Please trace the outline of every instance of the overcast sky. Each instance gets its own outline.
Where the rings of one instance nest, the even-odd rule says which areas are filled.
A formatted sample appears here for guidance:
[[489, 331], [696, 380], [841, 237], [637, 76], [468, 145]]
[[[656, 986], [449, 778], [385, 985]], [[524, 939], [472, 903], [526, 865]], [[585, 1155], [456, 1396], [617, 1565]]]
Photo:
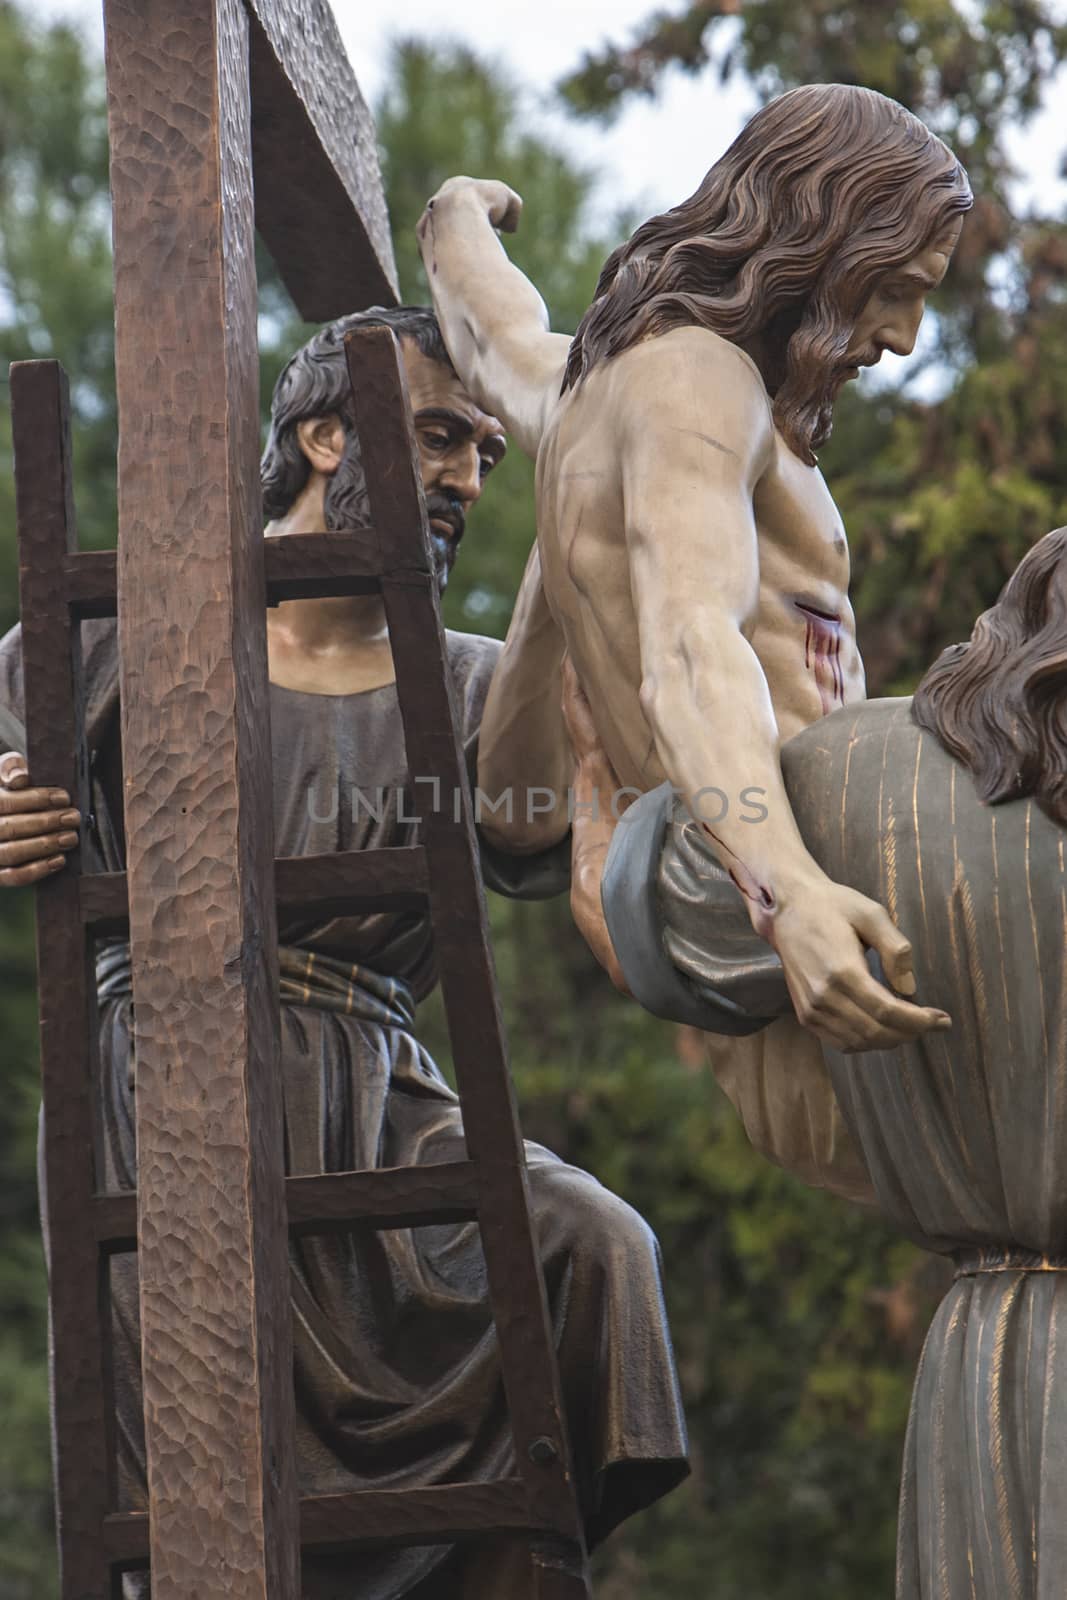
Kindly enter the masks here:
[[[656, 99], [634, 99], [608, 129], [569, 118], [551, 104], [553, 84], [589, 51], [608, 39], [624, 43], [652, 10], [680, 8], [681, 0], [505, 0], [464, 10], [449, 0], [332, 0], [334, 13], [365, 96], [373, 105], [384, 83], [390, 39], [399, 34], [461, 39], [480, 53], [500, 60], [523, 86], [525, 110], [574, 157], [599, 172], [601, 207], [610, 214], [625, 206], [648, 215], [686, 198], [733, 138], [757, 102], [741, 81], [722, 88], [713, 70], [696, 79], [675, 70], [666, 74]], [[1067, 119], [1063, 114], [1067, 72], [1062, 71], [1047, 106], [1012, 143], [1011, 154], [1022, 175], [1018, 187], [1018, 202], [1038, 205], [1042, 211], [1067, 214], [1067, 184], [1058, 174], [1067, 144]], [[33, 0], [33, 12], [42, 18], [73, 17], [102, 50], [101, 0]], [[894, 382], [907, 375], [904, 361], [887, 353], [876, 373], [865, 373], [860, 382], [873, 385]], [[926, 319], [912, 363], [917, 368], [934, 335], [931, 319]], [[940, 381], [936, 373], [918, 381], [933, 399]]]
[[[695, 80], [675, 71], [667, 75], [656, 101], [633, 100], [611, 129], [604, 130], [567, 118], [547, 107], [553, 83], [588, 51], [608, 39], [627, 41], [640, 21], [665, 4], [677, 10], [681, 0], [509, 0], [465, 10], [450, 0], [333, 0], [333, 10], [366, 98], [373, 103], [382, 87], [390, 36], [406, 32], [425, 37], [460, 37], [481, 53], [499, 58], [527, 88], [527, 105], [574, 155], [601, 171], [605, 204], [613, 210], [622, 203], [652, 212], [687, 196], [732, 138], [756, 103], [744, 85], [737, 82], [724, 89], [711, 72]], [[1047, 208], [1067, 209], [1067, 187], [1056, 172], [1067, 142], [1061, 92], [1012, 152], [1029, 175], [1021, 189]], [[45, 17], [76, 17], [99, 44], [102, 35], [100, 0], [34, 0], [33, 13]]]

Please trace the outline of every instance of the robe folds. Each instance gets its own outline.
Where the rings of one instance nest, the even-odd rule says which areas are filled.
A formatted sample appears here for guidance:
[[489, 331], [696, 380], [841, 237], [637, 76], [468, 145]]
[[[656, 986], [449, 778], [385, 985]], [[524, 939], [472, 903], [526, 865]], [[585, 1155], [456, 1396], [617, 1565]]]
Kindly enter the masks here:
[[[905, 1450], [898, 1542], [897, 1600], [1059, 1600], [1067, 1581], [1067, 835], [1030, 799], [984, 806], [967, 771], [911, 720], [909, 699], [887, 699], [841, 709], [789, 740], [781, 754], [790, 803], [809, 851], [829, 876], [882, 903], [912, 944], [919, 1002], [948, 1011], [954, 1025], [892, 1050], [846, 1055], [823, 1048], [823, 1071], [792, 1082], [788, 1053], [767, 1052], [743, 1091], [762, 1105], [741, 1109], [780, 1164], [871, 1202], [911, 1240], [953, 1259], [957, 1274], [929, 1330], [915, 1383]], [[769, 947], [739, 933], [738, 895], [693, 823], [665, 791], [636, 804], [632, 829], [619, 826], [605, 877], [605, 909], [628, 977], [638, 961], [660, 1012], [709, 1027], [781, 1028], [781, 970]], [[627, 864], [658, 857], [642, 891]]]
[[[303, 1493], [420, 1486], [509, 1475], [514, 1463], [478, 1229], [469, 1224], [301, 1238], [290, 1244], [299, 1484]], [[435, 984], [432, 933], [424, 914], [385, 912], [280, 925], [281, 1045], [287, 1171], [309, 1174], [465, 1158], [459, 1101], [415, 1035], [416, 1006]], [[658, 1245], [643, 1219], [589, 1175], [527, 1144], [533, 1221], [543, 1260], [582, 1502], [591, 1545], [685, 1477], [686, 1438], [663, 1300]], [[275, 853], [281, 856], [417, 843], [418, 794], [407, 771], [395, 686], [340, 697], [300, 693], [271, 685]], [[101, 1188], [136, 1187], [136, 1084], [128, 946], [110, 940], [98, 956], [102, 1127], [106, 1167]], [[94, 622], [84, 628], [88, 736], [92, 752], [93, 814], [86, 844], [98, 870], [119, 870], [124, 865], [114, 623]], [[305, 1558], [304, 1600], [387, 1600], [448, 1593], [449, 1549], [418, 1547]], [[144, 1434], [140, 1395], [136, 1257], [113, 1258], [112, 1287], [120, 1487], [126, 1509], [145, 1504]], [[450, 632], [448, 646], [463, 737], [472, 758], [498, 643]], [[524, 863], [485, 852], [486, 881], [507, 891], [538, 895], [565, 886], [565, 853]], [[0, 642], [0, 748], [23, 748], [18, 630]], [[147, 1594], [147, 1579], [126, 1577], [126, 1595]]]

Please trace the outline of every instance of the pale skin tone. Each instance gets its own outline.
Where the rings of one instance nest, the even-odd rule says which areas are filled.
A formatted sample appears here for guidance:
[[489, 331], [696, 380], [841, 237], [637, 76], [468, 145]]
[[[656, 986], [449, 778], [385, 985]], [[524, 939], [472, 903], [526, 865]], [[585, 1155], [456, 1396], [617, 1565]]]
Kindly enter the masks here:
[[[449, 369], [424, 356], [410, 340], [400, 339], [414, 416], [423, 484], [428, 496], [445, 495], [452, 503], [448, 513], [430, 523], [438, 559], [451, 559], [467, 513], [479, 498], [487, 475], [504, 455], [506, 445], [500, 421], [481, 410]], [[286, 601], [267, 613], [270, 680], [286, 688], [331, 695], [359, 693], [395, 681], [383, 604], [377, 595]], [[65, 791], [33, 785], [23, 754], [9, 753], [0, 758], [0, 889], [33, 884], [61, 869], [78, 840], [79, 815]], [[325, 490], [344, 453], [344, 429], [336, 414], [299, 422], [296, 435], [310, 468], [307, 482], [285, 517], [267, 525], [266, 536], [323, 531]]]
[[[745, 351], [702, 328], [676, 328], [597, 366], [577, 388], [559, 397], [569, 339], [547, 331], [545, 309], [535, 289], [508, 260], [493, 229], [514, 229], [522, 203], [504, 184], [461, 178], [444, 184], [419, 223], [420, 242], [446, 343], [472, 393], [497, 412], [537, 465], [538, 535], [482, 724], [479, 784], [489, 794], [515, 786], [514, 823], [496, 813], [497, 842], [510, 849], [539, 849], [563, 836], [569, 821], [564, 797], [575, 766], [560, 701], [565, 651], [595, 711], [603, 782], [644, 791], [669, 778], [707, 827], [712, 847], [746, 897], [753, 926], [780, 954], [797, 1015], [816, 1035], [841, 1049], [885, 1048], [950, 1020], [899, 997], [916, 992], [909, 945], [881, 906], [826, 877], [805, 850], [785, 794], [778, 757], [779, 743], [835, 707], [864, 698], [864, 677], [848, 595], [849, 553], [840, 517], [820, 472], [793, 454], [775, 427], [756, 348]], [[904, 355], [912, 350], [929, 291], [941, 281], [959, 234], [956, 225], [880, 282], [857, 319], [842, 368], [848, 378], [889, 350]], [[603, 854], [611, 813], [596, 828], [582, 824], [578, 848]], [[579, 859], [574, 878], [593, 922], [593, 872]], [[870, 977], [864, 947], [875, 947], [896, 995]], [[524, 804], [525, 791], [550, 788], [562, 799], [554, 806]], [[742, 797], [754, 791], [768, 815], [755, 827]]]

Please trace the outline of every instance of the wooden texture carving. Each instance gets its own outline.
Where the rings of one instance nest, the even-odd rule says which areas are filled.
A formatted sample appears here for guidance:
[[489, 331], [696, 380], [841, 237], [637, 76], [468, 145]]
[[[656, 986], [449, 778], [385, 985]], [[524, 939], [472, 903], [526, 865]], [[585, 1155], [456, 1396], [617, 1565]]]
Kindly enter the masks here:
[[[50, 1308], [52, 1324], [52, 1389], [58, 1534], [63, 1600], [109, 1600], [110, 1580], [101, 1526], [112, 1492], [109, 1418], [105, 1401], [105, 1349], [94, 1309], [98, 1302], [102, 1267], [96, 1246], [91, 1202], [95, 1184], [91, 1101], [96, 1011], [89, 945], [78, 916], [80, 851], [69, 856], [67, 868], [36, 891], [42, 1085], [45, 1114], [46, 1183], [41, 1206], [50, 1221]], [[26, 362], [11, 367], [11, 387], [19, 544], [28, 763], [38, 783], [65, 786], [84, 812], [89, 808], [84, 752], [79, 640], [68, 613], [64, 570], [76, 546], [71, 477], [69, 403], [66, 377], [56, 362]]]
[[136, 1032], [139, 1225], [144, 1392], [150, 1498], [153, 1600], [226, 1595], [229, 1600], [291, 1600], [298, 1592], [298, 1549], [277, 1011], [276, 944], [262, 542], [257, 474], [257, 361], [247, 15], [239, 0], [109, 0], [106, 6], [119, 398], [119, 593], [128, 882]]
[[[373, 304], [394, 305], [398, 298], [397, 276], [379, 167], [374, 126], [349, 64], [328, 0], [250, 0], [256, 223], [302, 316], [311, 321], [326, 321]], [[308, 241], [329, 241], [326, 249]]]

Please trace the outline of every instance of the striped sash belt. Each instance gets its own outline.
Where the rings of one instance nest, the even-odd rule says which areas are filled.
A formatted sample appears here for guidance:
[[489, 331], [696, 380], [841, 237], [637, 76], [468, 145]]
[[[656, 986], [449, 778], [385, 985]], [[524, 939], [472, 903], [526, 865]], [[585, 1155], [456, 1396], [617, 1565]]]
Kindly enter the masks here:
[[[412, 1028], [415, 1018], [415, 1005], [411, 990], [403, 980], [378, 973], [366, 967], [295, 946], [281, 945], [279, 949], [279, 994], [282, 1002], [338, 1012], [387, 1027]], [[96, 959], [97, 996], [101, 1002], [132, 993], [130, 946], [125, 941], [105, 945]]]
[[984, 1246], [974, 1249], [957, 1251], [953, 1254], [956, 1265], [955, 1278], [994, 1273], [1046, 1272], [1067, 1272], [1067, 1255], [1041, 1253], [1014, 1246]]

